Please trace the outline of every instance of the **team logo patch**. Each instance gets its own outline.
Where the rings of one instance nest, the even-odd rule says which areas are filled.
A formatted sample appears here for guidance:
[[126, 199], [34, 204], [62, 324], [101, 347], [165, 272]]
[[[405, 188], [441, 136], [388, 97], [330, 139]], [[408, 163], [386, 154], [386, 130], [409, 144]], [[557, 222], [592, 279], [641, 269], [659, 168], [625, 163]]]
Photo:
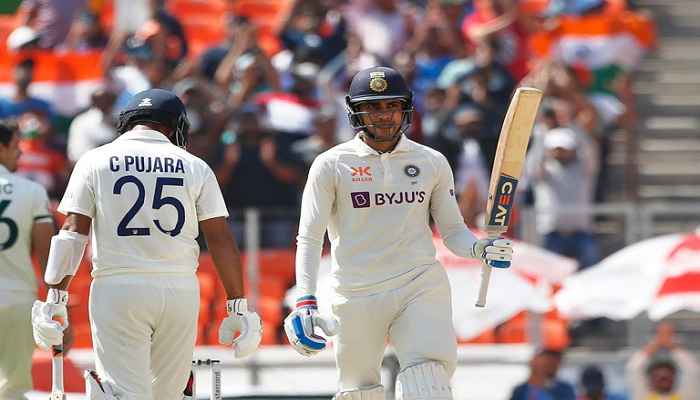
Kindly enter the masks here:
[[388, 86], [387, 80], [386, 82], [384, 72], [378, 71], [370, 72], [370, 79], [369, 86], [372, 91], [377, 92], [382, 92], [386, 90]]
[[417, 166], [413, 165], [407, 165], [404, 169], [405, 174], [410, 177], [414, 178], [418, 176], [420, 174], [420, 170]]
[[370, 81], [369, 86], [372, 91], [377, 92], [382, 92], [386, 90], [388, 86], [388, 84], [386, 80], [382, 78], [376, 77], [378, 78], [372, 78]]

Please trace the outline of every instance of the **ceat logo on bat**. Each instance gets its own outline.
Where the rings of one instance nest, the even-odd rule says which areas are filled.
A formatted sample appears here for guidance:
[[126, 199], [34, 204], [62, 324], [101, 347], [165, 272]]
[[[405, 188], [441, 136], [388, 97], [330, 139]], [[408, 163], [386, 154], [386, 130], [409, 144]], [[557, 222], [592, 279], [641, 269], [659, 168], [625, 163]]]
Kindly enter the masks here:
[[359, 167], [351, 167], [351, 174], [353, 182], [367, 182], [373, 180], [371, 171], [369, 166], [363, 166]]
[[517, 185], [518, 180], [506, 175], [501, 175], [497, 183], [493, 205], [489, 218], [489, 225], [496, 225], [507, 226], [509, 221], [515, 193], [515, 189]]

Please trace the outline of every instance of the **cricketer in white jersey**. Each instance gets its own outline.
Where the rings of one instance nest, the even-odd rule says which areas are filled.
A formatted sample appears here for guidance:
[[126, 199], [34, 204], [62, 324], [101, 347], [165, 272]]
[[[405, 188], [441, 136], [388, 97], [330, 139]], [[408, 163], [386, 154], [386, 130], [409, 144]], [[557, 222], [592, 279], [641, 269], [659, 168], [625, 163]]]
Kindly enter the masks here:
[[[140, 400], [181, 398], [188, 379], [195, 341], [199, 304], [199, 287], [195, 272], [198, 264], [199, 246], [195, 240], [201, 226], [228, 297], [229, 316], [221, 323], [220, 342], [231, 345], [235, 331], [242, 331], [236, 345], [237, 356], [244, 356], [255, 350], [260, 340], [260, 321], [256, 314], [248, 312], [242, 289], [242, 279], [238, 252], [226, 220], [228, 212], [214, 174], [207, 164], [178, 145], [185, 144], [187, 127], [184, 106], [175, 95], [158, 88], [136, 94], [120, 117], [120, 136], [111, 143], [89, 151], [78, 160], [58, 210], [68, 215], [60, 234], [53, 239], [45, 280], [53, 287], [63, 290], [74, 273], [74, 263], [84, 246], [82, 235], [92, 231], [92, 282], [89, 306], [97, 373], [86, 377], [90, 399], [131, 399]], [[56, 332], [42, 326], [42, 317], [52, 312], [41, 310], [52, 300], [51, 295], [45, 304], [37, 301], [34, 326], [38, 344], [46, 346], [60, 344]], [[97, 376], [102, 382], [98, 389]]]
[[[396, 386], [398, 399], [451, 399], [450, 380], [456, 365], [456, 339], [452, 323], [450, 288], [445, 271], [437, 261], [429, 220], [433, 218], [447, 247], [458, 256], [509, 261], [512, 251], [508, 240], [478, 240], [467, 228], [460, 213], [455, 196], [452, 172], [445, 157], [439, 152], [410, 140], [403, 135], [410, 123], [412, 96], [401, 76], [390, 68], [377, 67], [359, 72], [353, 79], [347, 99], [351, 124], [359, 133], [351, 140], [337, 146], [318, 156], [312, 164], [303, 194], [296, 262], [297, 285], [307, 294], [297, 300], [297, 308], [285, 321], [285, 329], [292, 345], [302, 354], [311, 355], [325, 348], [325, 339], [313, 331], [316, 325], [328, 335], [336, 333], [335, 352], [339, 378], [339, 389], [335, 399], [364, 400], [385, 399], [380, 379], [380, 368], [387, 339], [395, 350], [401, 366]], [[333, 297], [332, 311], [339, 324], [318, 314], [315, 297], [317, 275], [325, 231], [331, 243]]]
[[54, 231], [53, 219], [48, 209], [48, 198], [46, 190], [40, 185], [27, 179], [14, 174], [20, 153], [18, 144], [19, 136], [16, 125], [6, 121], [0, 121], [0, 399], [14, 399], [23, 398], [23, 394], [32, 389], [31, 363], [34, 345], [31, 335], [30, 309], [37, 296], [38, 287], [31, 259], [32, 254], [36, 255], [43, 271], [48, 256], [50, 239]]

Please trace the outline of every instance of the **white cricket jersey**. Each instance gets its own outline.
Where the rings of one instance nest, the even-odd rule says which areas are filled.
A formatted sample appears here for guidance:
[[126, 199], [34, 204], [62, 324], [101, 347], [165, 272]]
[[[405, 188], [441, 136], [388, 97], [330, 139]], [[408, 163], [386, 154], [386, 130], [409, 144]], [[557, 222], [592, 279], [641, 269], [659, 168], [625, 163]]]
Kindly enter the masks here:
[[217, 217], [227, 217], [228, 213], [219, 186], [211, 169], [203, 160], [174, 145], [160, 132], [147, 130], [135, 130], [123, 134], [111, 143], [87, 152], [77, 163], [58, 209], [62, 213], [78, 213], [92, 218], [92, 249], [93, 277], [118, 273], [151, 272], [166, 273], [195, 271], [198, 264], [199, 247], [195, 239], [198, 235], [198, 221]]
[[331, 245], [333, 286], [342, 290], [361, 290], [390, 281], [417, 267], [436, 263], [436, 253], [429, 224], [430, 215], [434, 219], [448, 248], [458, 256], [471, 257], [471, 249], [476, 238], [467, 228], [460, 213], [455, 197], [453, 175], [446, 158], [439, 152], [402, 137], [393, 152], [380, 154], [357, 137], [320, 154], [312, 164], [303, 194], [296, 262], [297, 283], [305, 293], [315, 293], [317, 274], [324, 233], [327, 229]]
[[32, 264], [31, 254], [32, 242], [32, 229], [34, 224], [44, 222], [53, 223], [52, 216], [48, 209], [48, 197], [46, 191], [41, 185], [15, 174], [10, 173], [4, 166], [0, 164], [0, 306], [18, 303], [35, 299], [37, 290], [37, 281]]

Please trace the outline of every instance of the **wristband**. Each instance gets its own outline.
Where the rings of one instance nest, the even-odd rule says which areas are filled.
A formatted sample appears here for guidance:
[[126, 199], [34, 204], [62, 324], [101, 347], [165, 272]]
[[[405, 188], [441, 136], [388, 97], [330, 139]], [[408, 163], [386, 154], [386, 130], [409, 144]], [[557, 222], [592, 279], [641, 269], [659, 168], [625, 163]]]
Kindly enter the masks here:
[[54, 288], [50, 288], [47, 294], [46, 303], [49, 303], [61, 305], [67, 305], [68, 301], [68, 291]]

